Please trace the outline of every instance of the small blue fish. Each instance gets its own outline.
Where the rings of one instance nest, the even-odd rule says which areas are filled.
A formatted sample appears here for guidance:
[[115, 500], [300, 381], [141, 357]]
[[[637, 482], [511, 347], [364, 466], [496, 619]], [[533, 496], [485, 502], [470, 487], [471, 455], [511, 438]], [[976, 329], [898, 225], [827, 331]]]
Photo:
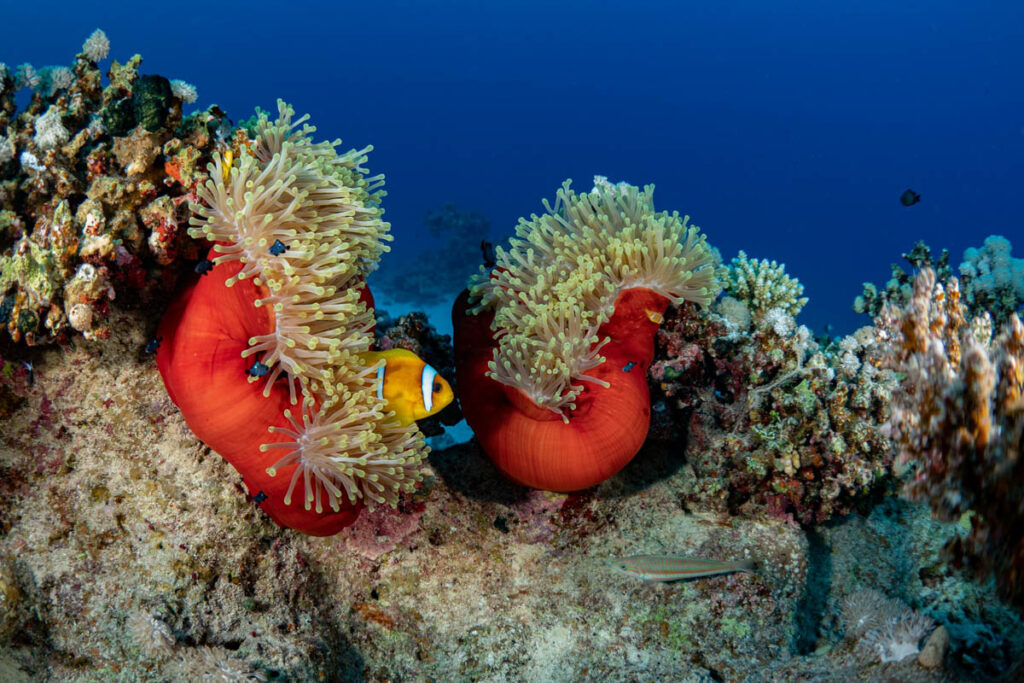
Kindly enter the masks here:
[[270, 246], [269, 251], [270, 255], [278, 256], [284, 253], [289, 247], [279, 240], [275, 240], [275, 242]]
[[627, 373], [631, 371], [634, 366], [635, 368], [636, 364], [636, 363], [632, 361], [629, 361], [623, 366], [622, 371]]
[[254, 378], [259, 378], [265, 376], [270, 370], [269, 366], [258, 361], [255, 361], [251, 367], [247, 369], [247, 374]]

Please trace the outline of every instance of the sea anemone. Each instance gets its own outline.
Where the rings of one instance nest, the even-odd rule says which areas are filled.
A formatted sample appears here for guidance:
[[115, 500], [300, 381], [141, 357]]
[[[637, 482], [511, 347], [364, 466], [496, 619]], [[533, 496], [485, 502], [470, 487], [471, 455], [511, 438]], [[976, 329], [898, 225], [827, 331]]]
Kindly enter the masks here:
[[646, 374], [653, 357], [653, 338], [667, 305], [688, 300], [707, 305], [715, 295], [715, 256], [698, 229], [676, 213], [654, 212], [652, 186], [641, 189], [597, 177], [593, 191], [577, 195], [566, 181], [552, 206], [545, 201], [546, 214], [521, 220], [509, 250], [498, 248], [496, 268], [477, 277], [453, 309], [459, 394], [467, 421], [498, 468], [513, 480], [532, 487], [566, 491], [590, 487], [615, 473], [635, 455], [646, 437], [650, 418]]
[[379, 177], [365, 179], [365, 149], [337, 156], [333, 143], [311, 143], [312, 127], [292, 121], [293, 111], [279, 102], [280, 117], [273, 123], [262, 113], [254, 123], [254, 139], [236, 133], [234, 148], [214, 157], [208, 181], [199, 189], [190, 234], [214, 241], [202, 276], [178, 296], [159, 325], [157, 363], [169, 392], [194, 433], [240, 472], [252, 499], [278, 523], [314, 535], [331, 535], [354, 521], [363, 503], [396, 505], [399, 493], [412, 490], [420, 478], [418, 466], [428, 450], [415, 425], [401, 427], [392, 423], [387, 405], [374, 389], [375, 366], [369, 367], [359, 355], [369, 350], [374, 322], [371, 296], [363, 280], [386, 249], [388, 225], [380, 220]]

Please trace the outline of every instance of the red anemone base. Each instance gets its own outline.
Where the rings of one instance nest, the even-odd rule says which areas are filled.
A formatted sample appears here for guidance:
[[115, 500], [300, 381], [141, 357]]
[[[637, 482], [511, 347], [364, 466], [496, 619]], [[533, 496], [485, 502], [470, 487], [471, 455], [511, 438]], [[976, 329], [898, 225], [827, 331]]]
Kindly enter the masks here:
[[651, 320], [660, 318], [669, 303], [666, 298], [646, 288], [629, 288], [619, 294], [611, 319], [599, 328], [598, 336], [611, 338], [599, 351], [607, 360], [587, 373], [609, 383], [608, 388], [587, 381], [566, 424], [558, 414], [538, 407], [523, 392], [485, 376], [497, 344], [490, 329], [493, 313], [467, 314], [468, 292], [463, 292], [453, 306], [453, 321], [458, 395], [464, 416], [482, 447], [500, 471], [511, 480], [528, 487], [565, 492], [591, 487], [614, 475], [634, 457], [647, 437], [650, 420], [650, 400], [646, 376], [654, 355], [653, 341], [659, 325]]
[[[287, 384], [280, 379], [272, 388], [269, 397], [263, 397], [264, 380], [250, 382], [247, 372], [255, 358], [241, 358], [250, 338], [272, 332], [274, 321], [267, 307], [255, 307], [252, 302], [268, 293], [248, 278], [228, 287], [224, 283], [241, 269], [241, 262], [233, 261], [216, 266], [181, 292], [165, 314], [158, 328], [157, 364], [170, 397], [180, 409], [193, 433], [240, 472], [251, 499], [278, 524], [315, 536], [333, 535], [357, 519], [361, 505], [344, 506], [337, 512], [318, 513], [304, 508], [302, 482], [297, 483], [290, 506], [283, 501], [296, 466], [283, 467], [273, 478], [265, 471], [285, 453], [278, 448], [263, 454], [259, 445], [288, 439], [284, 435], [268, 432], [269, 425], [291, 428], [283, 412], [288, 407], [300, 422], [300, 406], [291, 406]], [[209, 259], [218, 256], [211, 251]]]

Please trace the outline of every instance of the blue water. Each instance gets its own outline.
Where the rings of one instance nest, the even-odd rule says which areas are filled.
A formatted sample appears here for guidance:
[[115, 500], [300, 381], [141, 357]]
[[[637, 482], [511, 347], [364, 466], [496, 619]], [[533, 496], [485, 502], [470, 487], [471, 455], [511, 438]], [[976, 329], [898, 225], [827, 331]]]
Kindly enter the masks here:
[[[387, 174], [387, 213], [397, 238], [389, 269], [417, 258], [423, 245], [422, 216], [447, 201], [486, 213], [497, 235], [510, 233], [518, 216], [538, 210], [567, 176], [586, 189], [595, 173], [636, 184], [655, 183], [657, 206], [690, 214], [728, 260], [739, 250], [785, 262], [812, 298], [800, 320], [818, 329], [830, 323], [841, 333], [868, 321], [849, 310], [863, 280], [885, 281], [891, 264], [918, 239], [952, 250], [955, 265], [966, 246], [980, 246], [986, 234], [1003, 234], [1024, 254], [1024, 4], [1018, 1], [698, 2], [526, 2], [338, 2], [286, 11], [283, 3], [29, 3], [4, 3], [0, 62], [67, 65], [94, 27], [106, 30], [114, 59], [143, 54], [143, 71], [191, 81], [199, 90], [198, 108], [218, 102], [236, 121], [282, 97], [311, 116], [325, 137], [343, 137], [347, 146], [375, 145], [369, 168]], [[908, 186], [921, 193], [922, 203], [906, 209], [898, 199]]]

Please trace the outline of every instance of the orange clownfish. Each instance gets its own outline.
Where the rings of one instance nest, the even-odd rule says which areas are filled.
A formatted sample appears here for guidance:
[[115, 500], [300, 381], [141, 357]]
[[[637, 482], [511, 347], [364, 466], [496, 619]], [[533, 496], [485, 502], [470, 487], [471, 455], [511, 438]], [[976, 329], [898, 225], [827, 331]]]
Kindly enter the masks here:
[[432, 367], [409, 350], [398, 348], [384, 351], [361, 353], [360, 357], [368, 365], [373, 365], [383, 359], [384, 363], [377, 371], [377, 396], [387, 402], [388, 409], [395, 412], [396, 419], [403, 426], [437, 413], [453, 401], [454, 395], [449, 383]]

